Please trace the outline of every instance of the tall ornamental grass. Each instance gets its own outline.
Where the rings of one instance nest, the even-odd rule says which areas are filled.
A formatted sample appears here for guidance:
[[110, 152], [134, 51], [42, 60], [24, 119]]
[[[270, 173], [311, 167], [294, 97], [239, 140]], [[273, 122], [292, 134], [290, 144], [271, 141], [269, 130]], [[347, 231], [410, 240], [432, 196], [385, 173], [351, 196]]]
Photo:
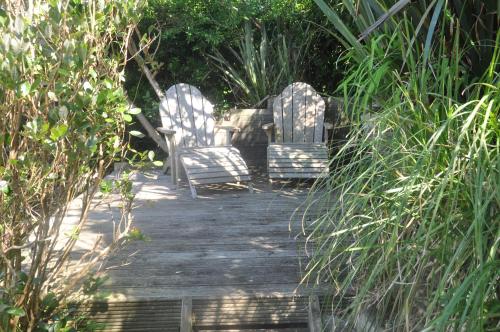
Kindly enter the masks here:
[[[332, 300], [335, 312], [355, 325], [356, 317], [368, 310], [381, 328], [394, 331], [491, 331], [500, 329], [499, 279], [500, 207], [500, 128], [499, 124], [500, 86], [498, 69], [500, 60], [500, 33], [491, 22], [498, 22], [498, 9], [490, 3], [444, 1], [398, 2], [403, 7], [386, 16], [386, 22], [371, 30], [377, 19], [390, 10], [395, 1], [361, 1], [358, 8], [353, 1], [343, 1], [345, 12], [352, 14], [352, 20], [344, 20], [321, 0], [316, 1], [334, 25], [332, 31], [350, 50], [346, 59], [351, 65], [338, 91], [343, 97], [353, 127], [347, 142], [331, 160], [331, 177], [315, 186], [317, 200], [327, 211], [306, 226], [313, 257], [307, 268], [306, 279], [328, 279], [336, 291]], [[358, 33], [373, 30], [364, 40], [357, 39]]]

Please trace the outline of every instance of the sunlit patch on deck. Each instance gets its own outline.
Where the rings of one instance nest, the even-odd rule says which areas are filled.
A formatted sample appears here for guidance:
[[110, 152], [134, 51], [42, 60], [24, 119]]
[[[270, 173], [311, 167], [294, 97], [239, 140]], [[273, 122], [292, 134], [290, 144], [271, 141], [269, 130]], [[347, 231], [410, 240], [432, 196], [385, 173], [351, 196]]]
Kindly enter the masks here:
[[[307, 308], [297, 309], [296, 302], [311, 293], [311, 289], [299, 285], [301, 278], [301, 263], [308, 259], [303, 256], [303, 239], [297, 236], [301, 229], [300, 217], [303, 203], [308, 193], [308, 186], [271, 184], [266, 181], [256, 181], [255, 193], [249, 193], [245, 186], [220, 184], [200, 187], [198, 199], [192, 199], [187, 185], [180, 184], [177, 189], [172, 185], [168, 176], [152, 172], [133, 176], [135, 197], [133, 215], [133, 226], [138, 228], [147, 236], [147, 241], [134, 241], [127, 244], [108, 259], [103, 269], [108, 278], [100, 291], [109, 292], [108, 305], [126, 310], [139, 306], [140, 302], [154, 310], [158, 309], [157, 314], [179, 310], [179, 302], [184, 298], [192, 298], [199, 316], [204, 318], [198, 324], [212, 324], [210, 313], [203, 312], [197, 301], [216, 301], [206, 308], [213, 308], [219, 303], [223, 311], [229, 304], [221, 300], [225, 298], [250, 301], [262, 304], [254, 309], [269, 312], [259, 314], [263, 323], [284, 326], [289, 323], [307, 323]], [[112, 216], [118, 217], [118, 200], [109, 198], [90, 213], [90, 220], [80, 237], [78, 248], [86, 248], [100, 235], [106, 243], [112, 235]], [[117, 326], [117, 330], [125, 329], [127, 320], [145, 314], [144, 320], [152, 321], [145, 316], [150, 315], [140, 309], [135, 316], [132, 312], [113, 316], [119, 311], [99, 310], [93, 313], [98, 320], [107, 319]], [[221, 315], [221, 322], [237, 323], [238, 317], [242, 317], [240, 323], [257, 324], [241, 311]], [[285, 303], [273, 311], [271, 303], [280, 297]], [[167, 321], [158, 320], [158, 326], [166, 327]], [[161, 303], [173, 305], [170, 309], [164, 308]], [[116, 323], [119, 319], [123, 320], [122, 325]]]

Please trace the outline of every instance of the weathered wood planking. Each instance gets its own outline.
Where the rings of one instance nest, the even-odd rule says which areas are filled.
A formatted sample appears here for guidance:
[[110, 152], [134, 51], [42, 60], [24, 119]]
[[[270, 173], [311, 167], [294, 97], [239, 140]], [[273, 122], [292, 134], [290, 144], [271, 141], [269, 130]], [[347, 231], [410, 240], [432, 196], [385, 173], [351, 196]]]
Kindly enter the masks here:
[[[188, 288], [193, 285], [207, 289], [212, 286], [219, 287], [224, 284], [230, 289], [246, 289], [254, 295], [263, 286], [267, 293], [268, 286], [277, 283], [290, 285], [289, 290], [293, 292], [300, 278], [297, 247], [302, 244], [290, 238], [289, 225], [290, 219], [305, 197], [306, 192], [287, 193], [288, 187], [284, 191], [266, 192], [258, 192], [253, 195], [239, 189], [232, 191], [225, 190], [223, 194], [210, 190], [205, 190], [199, 200], [195, 203], [185, 195], [185, 188], [179, 188], [178, 192], [170, 190], [164, 200], [156, 199], [149, 205], [146, 193], [158, 190], [158, 184], [152, 183], [153, 187], [142, 185], [142, 189], [138, 196], [138, 208], [134, 214], [134, 221], [142, 223], [138, 226], [152, 241], [145, 243], [132, 243], [130, 250], [143, 252], [131, 257], [115, 257], [108, 263], [121, 267], [110, 271], [109, 288], [123, 287], [134, 293], [141, 287], [176, 289]], [[298, 222], [291, 227], [298, 233], [300, 225]], [[194, 254], [189, 254], [190, 250], [196, 250]], [[146, 200], [140, 200], [142, 194]], [[132, 271], [137, 271], [132, 277]], [[275, 266], [281, 267], [278, 271]]]
[[326, 137], [324, 119], [325, 104], [323, 100], [309, 84], [297, 82], [286, 87], [281, 94], [276, 97], [273, 104], [274, 125], [276, 142], [269, 145], [267, 150], [269, 178], [315, 178], [327, 176], [328, 171], [328, 152], [325, 142]]
[[220, 326], [255, 326], [267, 324], [282, 325], [291, 325], [300, 326], [307, 322], [308, 308], [307, 298], [301, 297], [294, 297], [272, 298], [268, 297], [260, 298], [244, 298], [206, 299], [201, 299], [193, 301], [193, 324], [195, 328], [204, 330], [214, 328]]
[[307, 331], [309, 308], [307, 297], [295, 296], [293, 297], [264, 297], [254, 298], [250, 297], [196, 298], [186, 297], [179, 301], [152, 301], [111, 303], [99, 302], [95, 303], [82, 313], [90, 315], [95, 322], [105, 324], [104, 331], [151, 331], [203, 331], [218, 330], [249, 331]]
[[299, 143], [305, 142], [306, 113], [307, 108], [306, 105], [306, 101], [307, 85], [298, 83], [293, 86], [292, 91], [292, 103], [291, 107], [284, 108], [284, 111], [291, 114], [293, 124], [292, 137], [292, 141]]
[[102, 330], [111, 332], [120, 331], [134, 332], [145, 331], [174, 331], [178, 332], [181, 321], [181, 300], [160, 300], [156, 301], [150, 301], [132, 302], [128, 301], [118, 302], [93, 302], [83, 313], [89, 316], [96, 323], [105, 324]]
[[[305, 208], [302, 204], [308, 195], [307, 188], [300, 189], [293, 186], [273, 187], [266, 182], [259, 182], [253, 195], [240, 186], [218, 185], [201, 189], [199, 199], [193, 202], [185, 185], [175, 189], [167, 180], [167, 176], [156, 173], [136, 175], [133, 179], [136, 197], [133, 226], [139, 228], [150, 240], [130, 242], [108, 260], [104, 268], [109, 279], [100, 290], [112, 293], [107, 302], [94, 303], [87, 311], [96, 322], [107, 323], [103, 331], [180, 331], [182, 313], [182, 299], [191, 298], [191, 322], [193, 331], [205, 330], [306, 331], [308, 322], [307, 296], [313, 291], [319, 294], [328, 289], [319, 287], [315, 290], [299, 284], [302, 273], [299, 261], [308, 262], [302, 250], [305, 238], [294, 239], [301, 231], [301, 219]], [[80, 250], [92, 247], [97, 236], [102, 236], [104, 242], [111, 241], [112, 215], [117, 212], [119, 201], [109, 200], [113, 210], [107, 210], [105, 204], [94, 208], [89, 217], [91, 221], [83, 230], [77, 246]], [[76, 211], [70, 210], [65, 225], [69, 231], [78, 220]]]
[[160, 103], [160, 115], [163, 127], [176, 131], [175, 138], [175, 143], [178, 148], [199, 146], [203, 147], [212, 145], [214, 140], [214, 129], [213, 106], [201, 93], [196, 87], [186, 84], [181, 83], [170, 87], [165, 93], [166, 99]]
[[179, 157], [184, 167], [191, 185], [222, 183], [240, 181], [251, 181], [250, 173], [244, 161], [236, 148], [232, 147], [211, 147], [209, 148], [198, 148], [191, 150], [186, 150], [180, 153]]
[[[213, 106], [201, 93], [196, 87], [181, 83], [170, 87], [165, 94], [166, 100], [160, 101], [160, 114], [163, 127], [158, 129], [165, 134], [171, 150], [171, 168], [173, 183], [177, 183], [180, 174], [178, 168], [180, 162], [183, 166], [186, 174], [193, 198], [197, 198], [195, 185], [245, 181], [251, 180], [246, 164], [238, 150], [229, 146], [221, 147], [215, 147], [214, 133], [215, 125], [213, 114]], [[231, 165], [231, 169], [224, 170], [224, 172], [201, 172], [191, 173], [192, 168], [224, 168]], [[230, 135], [231, 128], [226, 127], [226, 135]]]
[[312, 143], [308, 145], [298, 144], [286, 144], [271, 144], [268, 148], [268, 171], [270, 179], [277, 178], [314, 178], [323, 177], [328, 174], [328, 156], [326, 146], [322, 143]]
[[276, 143], [319, 143], [324, 142], [323, 136], [324, 126], [324, 118], [325, 104], [323, 100], [310, 85], [302, 82], [295, 82], [284, 89], [282, 93], [275, 98], [273, 104], [273, 116], [276, 134]]
[[[304, 142], [313, 142], [317, 141], [321, 142], [321, 140], [315, 140], [315, 133], [317, 126], [316, 127], [317, 103], [315, 99], [317, 97], [313, 88], [309, 86], [306, 87], [305, 105], [304, 136]], [[322, 130], [321, 126], [319, 130]]]

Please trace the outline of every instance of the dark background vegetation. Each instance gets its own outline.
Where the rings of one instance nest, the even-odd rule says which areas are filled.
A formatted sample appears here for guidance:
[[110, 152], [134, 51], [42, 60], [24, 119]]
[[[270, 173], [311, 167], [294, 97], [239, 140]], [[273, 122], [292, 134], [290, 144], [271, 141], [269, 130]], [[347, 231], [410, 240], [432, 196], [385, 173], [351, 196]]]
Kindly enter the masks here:
[[[168, 0], [150, 0], [139, 27], [140, 33], [149, 37], [158, 36], [148, 49], [150, 55], [149, 66], [153, 71], [160, 87], [165, 89], [176, 83], [187, 83], [199, 87], [203, 94], [216, 105], [216, 114], [221, 114], [234, 107], [252, 106], [250, 101], [240, 98], [225, 80], [223, 73], [209, 56], [218, 51], [237, 68], [243, 70], [236, 62], [235, 57], [228, 48], [236, 49], [244, 34], [243, 29], [245, 22], [250, 22], [254, 35], [254, 41], [258, 50], [261, 34], [261, 30], [264, 26], [270, 39], [283, 35], [287, 36], [291, 43], [292, 48], [298, 49], [303, 41], [314, 36], [294, 80], [309, 82], [321, 93], [334, 91], [341, 77], [341, 70], [338, 63], [340, 49], [336, 40], [322, 26], [326, 26], [326, 19], [313, 0]], [[146, 78], [141, 73], [136, 63], [131, 61], [128, 66], [126, 87], [130, 96], [154, 125], [159, 125], [158, 101]], [[270, 93], [278, 93], [286, 86], [282, 85]]]

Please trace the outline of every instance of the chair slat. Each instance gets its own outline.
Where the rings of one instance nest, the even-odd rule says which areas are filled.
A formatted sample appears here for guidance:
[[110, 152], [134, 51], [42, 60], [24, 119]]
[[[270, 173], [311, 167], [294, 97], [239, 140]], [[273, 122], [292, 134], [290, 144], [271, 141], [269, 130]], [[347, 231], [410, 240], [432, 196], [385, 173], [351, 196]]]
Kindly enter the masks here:
[[[179, 104], [177, 100], [177, 90], [174, 86], [169, 89], [165, 92], [166, 99], [166, 103], [170, 120], [171, 127], [169, 129], [176, 130], [175, 137], [175, 144], [182, 147], [186, 145], [183, 139], [183, 133], [182, 126], [181, 115], [179, 107]], [[162, 117], [162, 122], [164, 121]], [[169, 122], [165, 120], [168, 123]]]
[[189, 147], [196, 146], [197, 144], [196, 133], [197, 135], [193, 113], [193, 110], [191, 97], [190, 86], [186, 84], [176, 84], [178, 107], [180, 113], [182, 133], [184, 144], [184, 146]]
[[305, 124], [304, 133], [304, 141], [310, 143], [314, 142], [314, 136], [316, 128], [316, 103], [314, 99], [315, 91], [309, 85], [306, 90], [305, 103], [305, 109], [306, 107], [305, 113], [305, 117], [304, 126]]
[[236, 182], [243, 181], [250, 181], [251, 177], [246, 175], [244, 176], [232, 176], [214, 177], [203, 179], [193, 179], [189, 181], [194, 185], [205, 184], [226, 183]]
[[292, 172], [288, 173], [271, 173], [270, 171], [269, 176], [271, 178], [316, 178], [325, 177], [329, 174], [325, 172], [305, 173]]
[[289, 85], [281, 94], [282, 106], [282, 110], [283, 114], [282, 116], [283, 120], [282, 129], [283, 142], [292, 142], [293, 140], [293, 85]]
[[283, 142], [283, 111], [282, 96], [281, 94], [275, 98], [273, 104], [273, 118], [275, 126], [274, 125], [275, 133], [275, 141], [278, 142]]
[[206, 127], [206, 119], [204, 107], [203, 102], [203, 97], [201, 93], [196, 87], [190, 86], [189, 88], [193, 115], [193, 119], [194, 125], [193, 130], [195, 134], [196, 140], [196, 146], [207, 146]]
[[231, 177], [248, 176], [249, 174], [249, 170], [243, 171], [226, 170], [226, 171], [213, 172], [199, 173], [192, 173], [190, 174], [190, 178], [191, 180], [198, 179], [206, 179], [222, 177]]
[[293, 84], [292, 107], [291, 111], [293, 122], [293, 126], [292, 141], [296, 143], [303, 143], [305, 138], [304, 131], [306, 119], [306, 94], [308, 85], [304, 83], [299, 82]]
[[232, 172], [238, 172], [241, 174], [249, 174], [249, 172], [247, 168], [240, 164], [239, 165], [235, 165], [230, 163], [226, 164], [219, 164], [207, 165], [203, 165], [203, 167], [199, 167], [193, 166], [194, 167], [189, 167], [189, 173], [192, 174], [210, 173], [225, 172], [225, 171]]
[[215, 142], [214, 137], [215, 120], [213, 116], [214, 107], [211, 102], [204, 97], [202, 95], [202, 100], [204, 113], [205, 119], [204, 117], [205, 124], [206, 146], [213, 146]]
[[316, 106], [315, 118], [314, 137], [314, 142], [317, 143], [324, 142], [324, 122], [325, 104], [324, 100], [317, 94], [314, 94], [312, 98]]

